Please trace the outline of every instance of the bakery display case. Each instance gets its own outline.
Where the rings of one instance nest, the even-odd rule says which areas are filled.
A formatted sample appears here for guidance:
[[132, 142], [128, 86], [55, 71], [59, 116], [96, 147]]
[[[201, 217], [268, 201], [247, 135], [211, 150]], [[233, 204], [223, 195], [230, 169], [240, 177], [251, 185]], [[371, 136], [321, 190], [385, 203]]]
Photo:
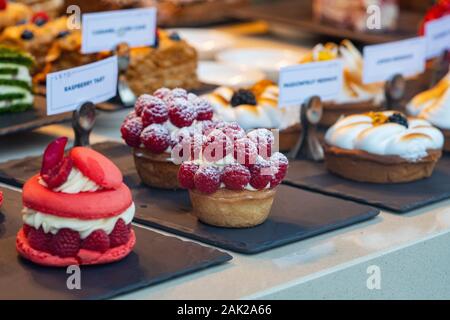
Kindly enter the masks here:
[[[448, 243], [450, 235], [450, 81], [449, 64], [450, 4], [449, 0], [425, 1], [230, 0], [22, 1], [0, 1], [0, 264], [6, 272], [0, 273], [0, 299], [168, 299], [185, 300], [216, 299], [449, 299], [450, 281], [444, 276], [449, 262]], [[83, 284], [80, 290], [67, 290], [67, 268], [80, 269]], [[383, 271], [382, 291], [367, 288], [373, 265]], [[80, 16], [65, 13], [69, 5], [80, 7]]]

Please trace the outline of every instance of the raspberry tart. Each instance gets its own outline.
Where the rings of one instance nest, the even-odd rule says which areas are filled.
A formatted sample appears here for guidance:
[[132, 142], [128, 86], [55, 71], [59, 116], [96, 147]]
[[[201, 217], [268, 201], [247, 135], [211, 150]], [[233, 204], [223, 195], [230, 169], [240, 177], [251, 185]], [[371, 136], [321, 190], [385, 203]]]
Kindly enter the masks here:
[[23, 187], [24, 223], [17, 235], [16, 248], [21, 256], [38, 264], [49, 266], [90, 265], [108, 263], [122, 259], [130, 253], [136, 241], [131, 225], [135, 210], [130, 191], [122, 181], [122, 175], [118, 168], [107, 158], [89, 148], [75, 147], [65, 157], [64, 150], [68, 138], [59, 138], [50, 144], [45, 151], [40, 174], [29, 179]]
[[134, 110], [127, 116], [122, 125], [121, 130], [122, 137], [127, 144], [133, 148], [134, 158], [137, 171], [143, 182], [152, 187], [167, 189], [174, 189], [179, 188], [177, 177], [179, 164], [175, 163], [171, 153], [173, 146], [185, 137], [193, 137], [194, 128], [201, 128], [210, 124], [213, 116], [213, 110], [208, 101], [179, 88], [171, 90], [166, 88], [162, 88], [155, 91], [153, 95], [146, 94], [142, 95], [137, 99]]
[[266, 220], [270, 213], [277, 187], [285, 177], [288, 166], [288, 159], [279, 152], [273, 152], [273, 143], [274, 139], [272, 133], [266, 129], [258, 129], [247, 133], [236, 123], [229, 123], [219, 122], [200, 132], [194, 133], [198, 136], [192, 144], [192, 140], [183, 140], [174, 147], [175, 154], [182, 150], [183, 162], [178, 173], [180, 186], [189, 190], [194, 213], [200, 221], [210, 225], [231, 228], [240, 228], [251, 227], [261, 224]]
[[222, 121], [233, 122], [237, 122], [243, 129], [248, 130], [260, 128], [274, 129], [279, 130], [279, 150], [284, 151], [288, 151], [293, 148], [300, 135], [300, 108], [292, 106], [290, 107], [279, 107], [278, 102], [279, 90], [278, 86], [268, 80], [262, 80], [250, 88], [234, 90], [233, 88], [223, 86], [218, 88], [209, 94], [204, 96], [213, 106], [216, 117]]
[[445, 139], [444, 150], [450, 153], [450, 71], [445, 77], [432, 88], [416, 95], [407, 106], [407, 110], [410, 115], [424, 119], [440, 129], [444, 133]]
[[325, 139], [325, 165], [330, 172], [352, 180], [376, 183], [399, 183], [417, 180], [431, 176], [434, 168], [441, 156], [444, 139], [442, 133], [425, 120], [421, 119], [408, 119], [400, 112], [387, 111], [383, 112], [373, 112], [357, 115], [352, 115], [341, 119], [326, 132]]

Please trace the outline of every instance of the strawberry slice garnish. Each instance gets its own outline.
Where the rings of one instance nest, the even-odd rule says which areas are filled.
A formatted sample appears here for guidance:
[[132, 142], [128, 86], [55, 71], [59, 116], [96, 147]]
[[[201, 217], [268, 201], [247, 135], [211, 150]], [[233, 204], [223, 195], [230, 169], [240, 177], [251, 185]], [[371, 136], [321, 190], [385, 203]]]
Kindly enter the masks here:
[[64, 155], [65, 147], [68, 140], [65, 136], [57, 139], [48, 145], [44, 153], [42, 165], [40, 173], [41, 177], [45, 182], [49, 188], [53, 189], [58, 187], [67, 181], [68, 177], [73, 166], [72, 160]]

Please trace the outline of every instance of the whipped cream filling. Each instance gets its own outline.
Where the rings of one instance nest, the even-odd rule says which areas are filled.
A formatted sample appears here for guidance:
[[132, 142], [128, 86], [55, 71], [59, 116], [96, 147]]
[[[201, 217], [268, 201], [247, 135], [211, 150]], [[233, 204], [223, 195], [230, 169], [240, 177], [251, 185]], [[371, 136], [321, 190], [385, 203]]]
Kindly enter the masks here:
[[97, 230], [103, 230], [106, 234], [110, 234], [114, 228], [116, 222], [120, 219], [124, 220], [125, 224], [131, 223], [135, 213], [135, 206], [133, 202], [132, 205], [122, 213], [120, 215], [108, 218], [89, 220], [85, 220], [74, 218], [65, 218], [41, 212], [25, 207], [23, 210], [23, 222], [28, 225], [38, 230], [41, 226], [45, 233], [49, 233], [56, 234], [61, 229], [67, 228], [79, 232], [81, 239], [85, 239], [93, 232]]
[[[77, 168], [73, 167], [68, 177], [67, 181], [60, 186], [54, 189], [52, 191], [72, 194], [76, 194], [82, 192], [94, 192], [103, 188], [90, 179], [82, 174]], [[47, 184], [43, 180], [42, 178], [39, 178], [39, 183], [45, 187], [48, 188]]]
[[9, 79], [20, 80], [26, 82], [31, 85], [32, 81], [29, 70], [26, 66], [16, 64], [8, 63], [0, 63], [0, 69], [4, 69], [8, 68], [17, 69], [17, 73], [16, 75], [6, 74], [0, 74], [0, 79]]
[[[421, 119], [409, 119], [409, 128], [396, 123], [387, 123], [375, 126], [373, 125], [371, 116], [366, 115], [353, 115], [341, 119], [326, 132], [325, 139], [327, 144], [344, 149], [355, 150], [359, 150], [378, 155], [392, 155], [400, 157], [410, 161], [417, 161], [428, 155], [428, 150], [443, 148], [444, 139], [443, 134], [436, 128], [431, 126], [429, 122]], [[385, 115], [389, 115], [393, 112], [384, 112]]]

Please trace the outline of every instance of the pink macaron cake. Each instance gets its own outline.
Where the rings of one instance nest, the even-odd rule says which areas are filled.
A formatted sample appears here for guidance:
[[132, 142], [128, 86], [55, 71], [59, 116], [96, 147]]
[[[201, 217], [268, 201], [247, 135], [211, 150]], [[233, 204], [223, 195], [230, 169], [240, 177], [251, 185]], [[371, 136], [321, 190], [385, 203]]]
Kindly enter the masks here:
[[89, 148], [83, 147], [75, 147], [65, 154], [66, 138], [59, 138], [48, 145], [44, 153], [41, 171], [27, 181], [23, 188], [23, 226], [17, 234], [16, 247], [21, 256], [38, 264], [49, 266], [88, 265], [110, 263], [126, 257], [132, 250], [136, 241], [134, 232], [131, 227], [131, 222], [134, 216], [135, 208], [129, 188], [124, 184], [121, 172], [111, 161], [101, 154]]

